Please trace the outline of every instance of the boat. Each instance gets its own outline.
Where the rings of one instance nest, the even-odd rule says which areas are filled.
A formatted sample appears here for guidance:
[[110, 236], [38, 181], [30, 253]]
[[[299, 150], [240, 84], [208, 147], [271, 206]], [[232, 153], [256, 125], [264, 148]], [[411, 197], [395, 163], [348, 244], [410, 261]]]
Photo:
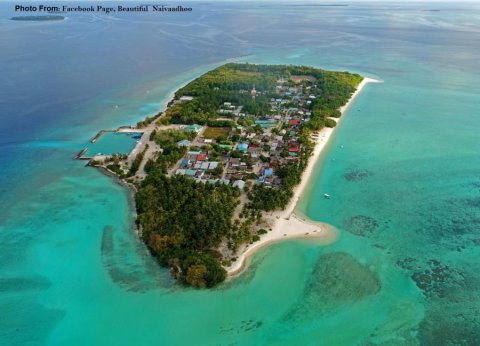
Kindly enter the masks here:
[[330, 195], [326, 193], [323, 195], [325, 199], [330, 199]]

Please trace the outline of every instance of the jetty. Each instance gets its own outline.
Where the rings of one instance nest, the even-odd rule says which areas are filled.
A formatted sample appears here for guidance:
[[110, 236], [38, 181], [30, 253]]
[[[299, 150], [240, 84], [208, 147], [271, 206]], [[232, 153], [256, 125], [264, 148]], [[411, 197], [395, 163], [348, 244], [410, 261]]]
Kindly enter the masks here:
[[104, 133], [109, 132], [113, 133], [119, 131], [117, 130], [100, 130], [90, 141], [91, 143], [95, 143]]
[[90, 157], [84, 157], [83, 155], [87, 152], [88, 148], [83, 148], [85, 149], [80, 150], [74, 158], [74, 159], [79, 160], [89, 160], [92, 158]]

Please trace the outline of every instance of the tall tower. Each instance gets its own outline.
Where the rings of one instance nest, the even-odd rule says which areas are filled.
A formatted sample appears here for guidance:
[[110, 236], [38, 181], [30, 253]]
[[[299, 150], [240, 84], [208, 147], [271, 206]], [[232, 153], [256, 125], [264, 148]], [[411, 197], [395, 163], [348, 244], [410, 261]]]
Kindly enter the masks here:
[[253, 89], [251, 90], [251, 94], [252, 100], [255, 100], [257, 92], [255, 88], [255, 84], [253, 84]]

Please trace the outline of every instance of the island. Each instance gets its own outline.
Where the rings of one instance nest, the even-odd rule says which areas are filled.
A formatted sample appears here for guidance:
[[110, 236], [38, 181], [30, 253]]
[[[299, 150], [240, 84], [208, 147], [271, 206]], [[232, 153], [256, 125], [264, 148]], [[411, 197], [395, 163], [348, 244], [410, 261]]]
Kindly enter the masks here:
[[116, 176], [133, 190], [137, 213], [138, 233], [152, 254], [162, 266], [169, 267], [173, 276], [183, 284], [201, 288], [214, 286], [241, 271], [248, 256], [266, 243], [294, 237], [329, 237], [329, 226], [297, 216], [293, 211], [317, 160], [340, 117], [350, 102], [365, 84], [374, 80], [347, 72], [336, 72], [303, 66], [271, 65], [228, 63], [204, 74], [176, 91], [163, 112], [139, 122], [135, 128], [122, 128], [118, 131], [138, 131], [142, 136], [130, 154], [96, 155], [88, 163]]
[[53, 15], [42, 15], [26, 16], [22, 16], [12, 17], [11, 20], [18, 21], [57, 21], [64, 20], [67, 18], [64, 16], [51, 14]]

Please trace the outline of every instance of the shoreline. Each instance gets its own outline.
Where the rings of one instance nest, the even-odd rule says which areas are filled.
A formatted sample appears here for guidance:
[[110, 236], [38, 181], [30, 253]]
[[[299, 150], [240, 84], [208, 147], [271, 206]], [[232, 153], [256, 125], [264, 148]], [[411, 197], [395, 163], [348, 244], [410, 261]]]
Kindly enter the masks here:
[[[338, 239], [339, 233], [334, 227], [328, 224], [309, 219], [305, 216], [294, 212], [302, 194], [307, 188], [310, 182], [311, 176], [317, 163], [336, 128], [323, 127], [315, 138], [310, 138], [314, 143], [314, 149], [306, 167], [302, 174], [300, 182], [293, 190], [293, 195], [284, 210], [265, 213], [263, 217], [269, 231], [261, 236], [260, 240], [251, 244], [243, 244], [236, 259], [226, 269], [228, 279], [239, 274], [248, 267], [249, 261], [255, 252], [269, 245], [283, 240], [313, 238], [318, 240], [325, 245], [330, 244]], [[132, 160], [136, 153], [142, 151], [151, 132], [157, 127], [156, 121], [162, 117], [170, 102], [174, 100], [175, 92], [190, 82], [186, 83], [170, 93], [160, 109], [153, 118], [152, 122], [142, 129], [126, 126], [122, 126], [116, 129], [115, 132], [143, 132], [142, 136], [128, 156], [128, 162]], [[344, 114], [355, 98], [368, 83], [378, 83], [382, 81], [364, 77], [346, 104], [339, 109], [341, 114], [340, 118], [330, 118], [338, 123], [343, 118]], [[117, 182], [128, 189], [132, 198], [135, 210], [135, 188], [118, 177], [113, 173], [102, 167], [98, 167], [104, 174], [117, 177]], [[136, 231], [141, 237], [141, 230], [137, 226]]]
[[[271, 244], [281, 241], [291, 239], [313, 238], [325, 240], [325, 244], [333, 243], [338, 237], [338, 233], [334, 227], [324, 223], [308, 219], [306, 217], [299, 215], [294, 211], [302, 194], [308, 185], [317, 162], [328, 143], [335, 129], [324, 127], [320, 132], [316, 140], [314, 149], [307, 166], [302, 175], [300, 183], [294, 189], [294, 193], [288, 204], [284, 210], [267, 213], [263, 216], [272, 229], [266, 234], [261, 236], [260, 240], [252, 244], [244, 245], [235, 261], [229, 266], [225, 268], [229, 278], [235, 277], [248, 267], [248, 263], [251, 256], [257, 251]], [[375, 79], [364, 77], [349, 100], [344, 106], [340, 107], [341, 117], [334, 120], [338, 123], [344, 117], [345, 113], [353, 101], [368, 83], [381, 83], [381, 81]]]

